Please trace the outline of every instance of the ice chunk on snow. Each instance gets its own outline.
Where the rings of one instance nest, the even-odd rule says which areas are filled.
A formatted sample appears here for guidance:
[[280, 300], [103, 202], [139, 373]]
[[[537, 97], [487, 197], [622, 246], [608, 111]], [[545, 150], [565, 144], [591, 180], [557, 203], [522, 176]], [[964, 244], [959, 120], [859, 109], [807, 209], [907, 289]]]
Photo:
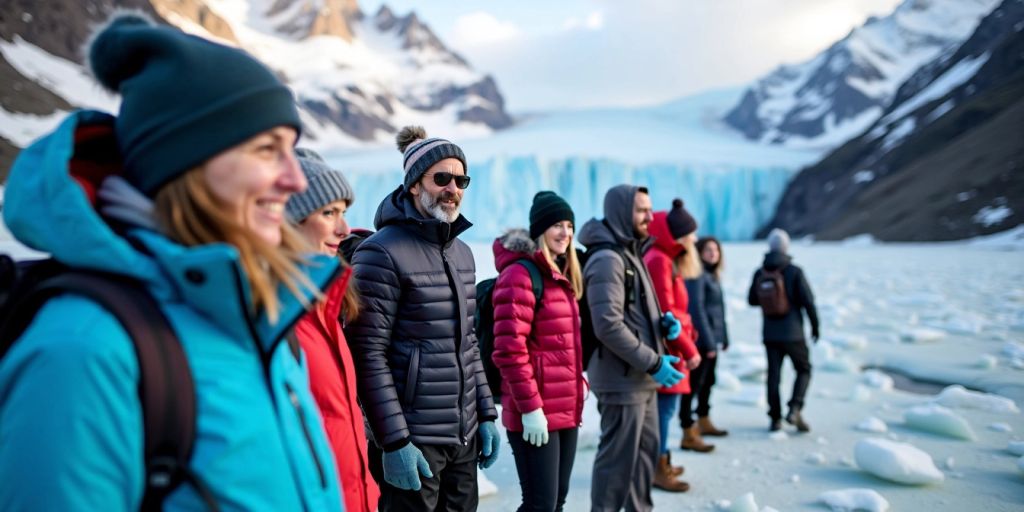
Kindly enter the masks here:
[[1011, 358], [1020, 359], [1024, 359], [1024, 344], [1016, 342], [1011, 341], [1004, 344], [1002, 351], [1004, 355]]
[[766, 406], [766, 398], [762, 389], [753, 387], [743, 388], [740, 392], [728, 398], [733, 403], [755, 407], [762, 408]]
[[483, 471], [478, 471], [478, 484], [479, 496], [482, 497], [492, 495], [496, 495], [498, 492], [498, 487], [486, 477]]
[[859, 372], [859, 365], [851, 359], [845, 356], [838, 356], [830, 360], [826, 360], [823, 364], [823, 369], [830, 372], [852, 374]]
[[854, 453], [857, 465], [863, 470], [877, 477], [894, 482], [911, 485], [918, 485], [936, 483], [944, 481], [944, 475], [936, 467], [930, 455], [912, 445], [879, 438], [861, 439], [855, 446]]
[[906, 426], [916, 429], [958, 439], [975, 440], [976, 437], [968, 422], [962, 417], [951, 410], [940, 405], [930, 404], [911, 408], [903, 414]]
[[868, 341], [865, 336], [857, 335], [838, 335], [830, 338], [831, 343], [836, 347], [845, 350], [854, 350], [858, 351], [863, 350], [867, 347]]
[[759, 512], [754, 496], [752, 492], [748, 492], [729, 504], [725, 510], [729, 512]]
[[894, 381], [892, 377], [878, 370], [871, 369], [866, 371], [862, 374], [861, 381], [865, 384], [873, 388], [883, 391], [891, 391], [894, 386]]
[[1024, 456], [1024, 441], [1009, 441], [1008, 443], [1007, 450], [1013, 454], [1020, 456]]
[[993, 394], [971, 391], [960, 385], [952, 385], [947, 387], [934, 398], [934, 402], [947, 407], [970, 409], [977, 409], [1000, 413], [1016, 413], [1020, 412], [1014, 401], [1010, 399]]
[[826, 456], [820, 452], [812, 452], [805, 457], [805, 461], [811, 464], [818, 465], [824, 465], [827, 460]]
[[955, 465], [955, 461], [954, 457], [951, 456], [946, 459], [944, 463], [944, 467], [948, 470], [950, 470], [954, 469]]
[[1012, 427], [1008, 424], [1004, 422], [997, 422], [988, 425], [987, 428], [990, 430], [998, 432], [1007, 433], [1012, 432]]
[[887, 430], [887, 426], [885, 422], [877, 417], [871, 416], [857, 424], [855, 428], [861, 431], [877, 433], [885, 433]]
[[889, 502], [876, 491], [872, 489], [862, 488], [851, 488], [849, 489], [835, 490], [825, 492], [819, 495], [818, 500], [822, 502], [834, 512], [857, 511], [880, 512], [886, 512], [889, 508]]
[[717, 390], [730, 392], [739, 391], [742, 389], [742, 384], [739, 379], [733, 373], [725, 371], [716, 372], [716, 377], [715, 387]]
[[794, 474], [790, 476], [790, 482], [794, 484], [799, 484], [800, 482], [800, 477], [798, 474]]
[[924, 327], [918, 327], [906, 330], [900, 333], [901, 340], [905, 342], [915, 343], [930, 342], [937, 341], [945, 337], [945, 332], [935, 329]]
[[779, 430], [780, 431], [771, 432], [768, 436], [770, 440], [777, 441], [783, 441], [787, 440], [789, 436], [785, 431]]
[[991, 369], [995, 368], [998, 364], [998, 359], [994, 356], [990, 354], [981, 354], [976, 360], [974, 364], [975, 367], [981, 369]]
[[872, 393], [870, 389], [858, 383], [853, 389], [848, 399], [853, 402], [866, 402], [871, 400]]

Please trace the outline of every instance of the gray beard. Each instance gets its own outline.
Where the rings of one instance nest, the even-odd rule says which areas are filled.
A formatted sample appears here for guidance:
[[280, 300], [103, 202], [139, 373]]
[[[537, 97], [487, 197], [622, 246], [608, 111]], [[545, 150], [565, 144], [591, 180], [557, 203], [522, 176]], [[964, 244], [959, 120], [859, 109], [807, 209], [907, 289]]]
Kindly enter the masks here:
[[459, 215], [460, 206], [458, 203], [452, 212], [446, 211], [443, 206], [439, 204], [439, 198], [432, 196], [424, 191], [418, 195], [418, 199], [420, 206], [432, 217], [442, 222], [451, 223], [455, 222]]

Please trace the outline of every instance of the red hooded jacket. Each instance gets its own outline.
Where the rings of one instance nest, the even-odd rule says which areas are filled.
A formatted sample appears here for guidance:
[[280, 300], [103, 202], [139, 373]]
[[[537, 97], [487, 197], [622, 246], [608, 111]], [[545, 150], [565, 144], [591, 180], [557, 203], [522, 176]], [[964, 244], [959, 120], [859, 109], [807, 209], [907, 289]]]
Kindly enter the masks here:
[[326, 291], [325, 303], [314, 308], [296, 324], [295, 333], [306, 356], [311, 391], [319, 407], [333, 452], [340, 479], [346, 511], [371, 512], [377, 509], [380, 490], [368, 470], [367, 445], [362, 414], [357, 402], [355, 370], [351, 354], [338, 319], [342, 308], [344, 293], [352, 274], [350, 268]]
[[[513, 230], [493, 243], [496, 267], [500, 273], [493, 290], [494, 318], [494, 349], [492, 358], [502, 375], [502, 421], [508, 431], [523, 432], [522, 414], [542, 407], [551, 431], [577, 427], [581, 424], [584, 396], [584, 386], [579, 306], [568, 279], [560, 273], [551, 269], [540, 250], [524, 230]], [[532, 259], [541, 271], [545, 288], [537, 309], [528, 269], [514, 262], [524, 258]]]
[[658, 388], [659, 393], [678, 394], [686, 394], [691, 392], [689, 380], [689, 371], [684, 363], [698, 354], [696, 344], [697, 334], [688, 311], [689, 300], [683, 277], [675, 272], [673, 260], [684, 251], [684, 246], [673, 239], [668, 226], [666, 212], [655, 212], [650, 227], [650, 235], [655, 238], [654, 243], [644, 256], [644, 261], [649, 271], [662, 313], [671, 311], [681, 324], [681, 335], [675, 340], [669, 340], [666, 345], [669, 353], [680, 358], [680, 362], [673, 366], [687, 375], [678, 383], [670, 388]]

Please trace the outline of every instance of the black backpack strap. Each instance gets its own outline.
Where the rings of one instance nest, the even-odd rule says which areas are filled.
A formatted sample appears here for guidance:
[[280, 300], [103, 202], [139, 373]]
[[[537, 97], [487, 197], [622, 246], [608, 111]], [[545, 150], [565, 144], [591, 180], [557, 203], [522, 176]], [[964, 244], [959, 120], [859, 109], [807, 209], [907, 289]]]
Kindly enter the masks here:
[[531, 286], [533, 294], [535, 298], [535, 302], [534, 311], [538, 310], [540, 307], [544, 289], [543, 277], [540, 270], [534, 262], [526, 257], [515, 262], [526, 268], [531, 278]]
[[625, 253], [625, 248], [618, 244], [612, 243], [601, 243], [590, 247], [587, 252], [592, 254], [588, 259], [595, 253], [602, 250], [613, 250], [622, 260], [624, 264], [624, 270], [625, 276], [624, 280], [626, 303], [627, 305], [636, 302], [636, 297], [634, 280], [637, 270]]
[[49, 298], [68, 293], [83, 296], [95, 302], [112, 314], [125, 329], [134, 346], [140, 373], [139, 394], [144, 424], [144, 453], [146, 464], [145, 489], [141, 510], [160, 510], [164, 499], [185, 480], [191, 483], [210, 510], [219, 510], [211, 491], [188, 467], [194, 443], [196, 423], [196, 408], [194, 386], [190, 367], [179, 340], [155, 299], [139, 283], [121, 276], [77, 271], [68, 271], [42, 282], [20, 300], [0, 332], [1, 349], [4, 353], [29, 325], [38, 311]]

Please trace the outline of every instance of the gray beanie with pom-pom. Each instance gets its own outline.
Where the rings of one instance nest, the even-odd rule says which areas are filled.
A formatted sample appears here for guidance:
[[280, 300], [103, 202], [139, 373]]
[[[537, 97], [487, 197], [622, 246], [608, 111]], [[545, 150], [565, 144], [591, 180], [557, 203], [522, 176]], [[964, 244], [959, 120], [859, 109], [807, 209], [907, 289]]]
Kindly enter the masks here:
[[163, 185], [221, 152], [231, 148], [264, 131], [281, 125], [302, 129], [293, 94], [267, 67], [245, 52], [196, 37], [166, 26], [157, 26], [141, 16], [123, 14], [114, 19], [95, 36], [89, 49], [89, 65], [98, 81], [111, 91], [120, 93], [122, 99], [115, 126], [118, 143], [124, 162], [124, 178], [151, 198]]
[[419, 126], [405, 126], [396, 137], [398, 150], [403, 153], [403, 168], [405, 172], [403, 183], [404, 190], [408, 192], [411, 187], [417, 183], [430, 167], [442, 160], [448, 158], [455, 158], [461, 161], [468, 175], [468, 167], [464, 153], [459, 146], [445, 139], [439, 138], [428, 138], [425, 130]]

